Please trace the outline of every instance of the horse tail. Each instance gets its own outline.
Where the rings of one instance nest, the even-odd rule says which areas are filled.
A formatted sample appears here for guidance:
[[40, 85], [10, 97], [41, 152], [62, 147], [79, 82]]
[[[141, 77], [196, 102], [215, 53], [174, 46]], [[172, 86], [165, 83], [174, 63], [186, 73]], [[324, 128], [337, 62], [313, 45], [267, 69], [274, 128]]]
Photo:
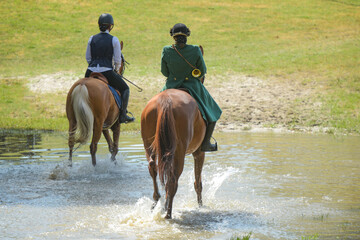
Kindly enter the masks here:
[[154, 141], [151, 147], [154, 153], [156, 153], [158, 161], [158, 172], [160, 181], [162, 185], [165, 185], [165, 181], [169, 179], [173, 179], [175, 175], [174, 174], [172, 166], [173, 166], [175, 152], [176, 146], [176, 140], [175, 119], [173, 113], [172, 105], [172, 101], [170, 97], [165, 93], [159, 97], [158, 102], [158, 106], [157, 110], [158, 114], [157, 119], [157, 123]]
[[75, 87], [71, 95], [71, 102], [76, 121], [76, 127], [75, 142], [82, 144], [85, 144], [89, 139], [91, 135], [93, 128], [94, 120], [94, 116], [92, 110], [90, 106], [88, 89], [87, 89], [86, 85], [80, 84]]

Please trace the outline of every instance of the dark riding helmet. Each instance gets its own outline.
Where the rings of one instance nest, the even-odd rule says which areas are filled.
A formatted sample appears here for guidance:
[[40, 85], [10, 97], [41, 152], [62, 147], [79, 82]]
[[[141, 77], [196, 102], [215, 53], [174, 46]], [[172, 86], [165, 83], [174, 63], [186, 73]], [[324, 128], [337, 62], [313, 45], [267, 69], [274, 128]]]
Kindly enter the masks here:
[[104, 13], [100, 15], [98, 22], [99, 27], [101, 31], [105, 31], [109, 26], [111, 26], [111, 30], [113, 25], [114, 25], [114, 21], [112, 15], [111, 15], [107, 13]]
[[174, 25], [170, 30], [170, 35], [173, 37], [180, 35], [182, 35], [188, 37], [190, 36], [190, 30], [186, 25], [181, 23], [178, 23]]

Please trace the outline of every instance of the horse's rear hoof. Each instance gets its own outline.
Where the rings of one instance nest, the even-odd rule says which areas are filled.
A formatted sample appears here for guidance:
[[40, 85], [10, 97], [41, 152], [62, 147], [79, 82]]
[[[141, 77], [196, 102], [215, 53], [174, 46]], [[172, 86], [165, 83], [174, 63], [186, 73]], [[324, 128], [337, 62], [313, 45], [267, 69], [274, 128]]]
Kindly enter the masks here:
[[157, 201], [156, 201], [152, 204], [151, 209], [152, 210], [156, 207], [157, 203]]
[[166, 213], [165, 219], [171, 219], [172, 218], [171, 215], [167, 214]]

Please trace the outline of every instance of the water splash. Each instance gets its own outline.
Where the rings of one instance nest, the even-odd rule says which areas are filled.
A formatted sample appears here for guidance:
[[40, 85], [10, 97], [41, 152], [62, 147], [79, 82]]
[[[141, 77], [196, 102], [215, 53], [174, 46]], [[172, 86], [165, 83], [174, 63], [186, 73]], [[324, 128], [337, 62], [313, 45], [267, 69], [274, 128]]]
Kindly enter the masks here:
[[68, 169], [65, 165], [62, 166], [58, 164], [51, 172], [49, 175], [49, 179], [54, 180], [63, 180], [68, 179], [69, 176]]
[[218, 190], [219, 190], [226, 180], [227, 180], [234, 174], [238, 172], [238, 170], [232, 167], [227, 167], [229, 168], [218, 168], [214, 171], [215, 173], [211, 176], [207, 176], [208, 178], [210, 177], [204, 185], [207, 186], [207, 191], [205, 191], [204, 196], [206, 200], [211, 200], [215, 199], [215, 195]]

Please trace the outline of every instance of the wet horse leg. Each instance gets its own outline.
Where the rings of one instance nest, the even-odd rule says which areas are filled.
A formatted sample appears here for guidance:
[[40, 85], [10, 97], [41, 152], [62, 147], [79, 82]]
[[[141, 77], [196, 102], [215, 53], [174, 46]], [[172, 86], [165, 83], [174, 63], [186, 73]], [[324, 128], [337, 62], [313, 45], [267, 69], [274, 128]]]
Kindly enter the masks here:
[[100, 124], [96, 121], [94, 121], [94, 127], [92, 141], [90, 145], [90, 151], [92, 159], [92, 163], [94, 167], [96, 164], [96, 157], [97, 145], [100, 139], [102, 131], [102, 124]]
[[[111, 159], [113, 162], [116, 161], [116, 158], [115, 158], [118, 152], [118, 144], [120, 133], [120, 125], [119, 123], [115, 123], [111, 128], [111, 129], [113, 133], [113, 141], [111, 138], [108, 130], [103, 130], [103, 134], [108, 144], [109, 151], [111, 154]], [[116, 165], [116, 162], [115, 163]]]
[[111, 154], [112, 152], [111, 160], [116, 163], [116, 158], [115, 158], [118, 152], [118, 145], [120, 134], [120, 125], [117, 121], [112, 127], [113, 135], [113, 144]]
[[109, 151], [111, 154], [111, 160], [114, 161], [115, 161], [115, 158], [116, 152], [114, 156], [115, 147], [114, 149], [114, 143], [111, 138], [109, 132], [109, 130], [104, 130], [102, 131], [105, 138], [108, 144]]
[[178, 185], [178, 178], [174, 176], [173, 177], [167, 180], [166, 187], [165, 186], [166, 192], [166, 199], [165, 208], [167, 212], [165, 218], [167, 219], [171, 219], [172, 217], [172, 206], [174, 197], [177, 191]]
[[159, 190], [156, 178], [157, 176], [157, 172], [155, 158], [155, 154], [151, 154], [149, 150], [147, 148], [146, 153], [146, 154], [148, 161], [148, 166], [149, 172], [152, 178], [153, 182], [154, 191], [153, 196], [154, 202], [152, 206], [152, 209], [154, 209], [157, 203], [161, 196], [159, 192]]
[[105, 138], [108, 144], [109, 152], [112, 153], [113, 143], [109, 133], [109, 130], [104, 130], [102, 131]]
[[166, 192], [166, 199], [165, 208], [167, 212], [165, 218], [167, 219], [171, 219], [172, 217], [172, 210], [173, 200], [177, 191], [178, 185], [178, 180], [180, 176], [182, 173], [184, 165], [185, 151], [181, 151], [179, 145], [177, 149], [178, 153], [175, 153], [174, 161], [172, 166], [172, 170], [173, 174], [171, 174], [167, 180], [165, 188]]
[[200, 147], [198, 150], [193, 153], [194, 161], [195, 166], [194, 167], [195, 178], [194, 187], [197, 194], [197, 198], [199, 206], [202, 206], [202, 182], [201, 175], [204, 161], [205, 157], [205, 153], [201, 151]]
[[69, 136], [68, 140], [69, 152], [68, 166], [71, 167], [72, 167], [72, 158], [73, 150], [75, 143], [75, 137], [76, 123], [74, 121], [70, 120], [69, 121]]

